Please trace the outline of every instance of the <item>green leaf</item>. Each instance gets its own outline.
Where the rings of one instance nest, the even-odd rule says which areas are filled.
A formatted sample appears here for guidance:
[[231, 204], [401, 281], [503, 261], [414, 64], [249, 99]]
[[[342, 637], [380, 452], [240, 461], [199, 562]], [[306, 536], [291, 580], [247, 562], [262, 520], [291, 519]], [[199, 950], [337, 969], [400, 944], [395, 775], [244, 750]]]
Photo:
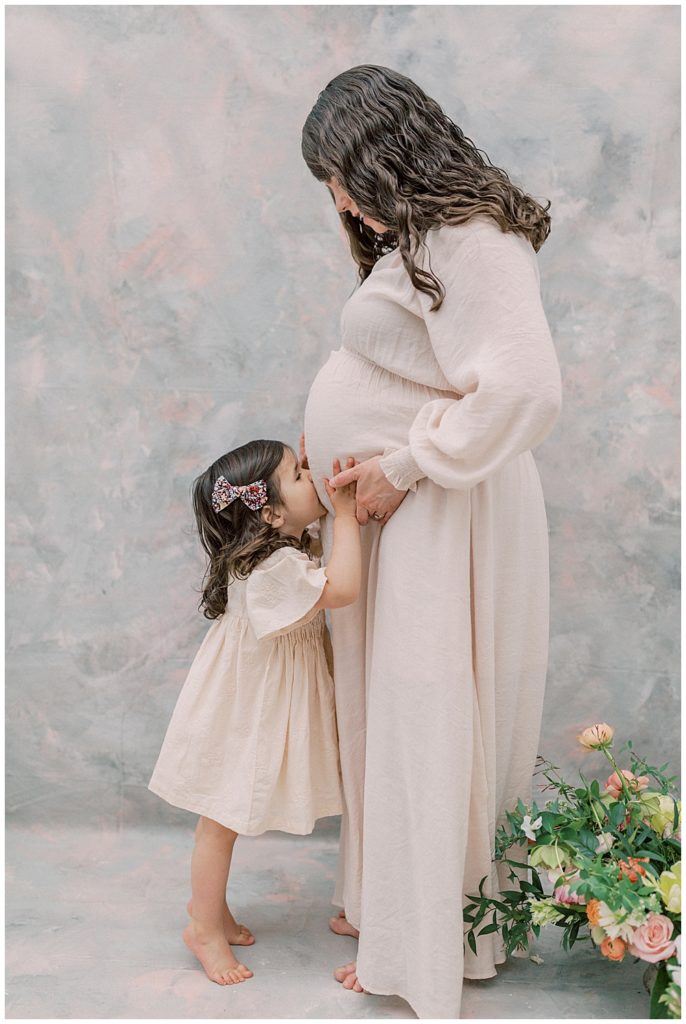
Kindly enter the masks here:
[[594, 854], [597, 848], [597, 838], [593, 832], [586, 828], [582, 828], [577, 841], [586, 849], [590, 852]]
[[520, 880], [519, 884], [521, 889], [525, 893], [529, 893], [535, 895], [540, 895], [542, 889], [539, 881], [539, 886], [536, 885], [523, 880]]
[[487, 925], [478, 932], [478, 935], [482, 935], [490, 933], [497, 931], [499, 926], [496, 922], [491, 922], [493, 923]]
[[626, 807], [622, 801], [617, 801], [609, 807], [608, 812], [610, 821], [615, 828], [624, 821], [626, 813]]
[[669, 983], [669, 975], [663, 962], [657, 973], [653, 987], [651, 991], [650, 1006], [650, 1019], [662, 1019], [669, 1018], [669, 1014], [665, 1004], [659, 1002], [659, 997], [665, 990]]
[[467, 938], [470, 947], [475, 956], [477, 953], [475, 937], [472, 931], [469, 931]]
[[474, 919], [473, 924], [474, 927], [481, 923], [486, 913], [488, 908], [486, 903], [483, 903], [476, 916]]
[[583, 922], [580, 920], [575, 921], [570, 930], [569, 937], [569, 943], [570, 949], [572, 945], [573, 945], [577, 938], [580, 926]]

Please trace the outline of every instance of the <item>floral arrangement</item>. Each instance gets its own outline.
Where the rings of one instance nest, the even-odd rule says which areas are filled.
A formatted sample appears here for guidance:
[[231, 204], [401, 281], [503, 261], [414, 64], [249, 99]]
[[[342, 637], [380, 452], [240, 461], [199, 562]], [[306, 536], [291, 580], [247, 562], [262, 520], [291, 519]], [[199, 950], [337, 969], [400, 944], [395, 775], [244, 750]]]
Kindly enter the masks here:
[[[618, 753], [628, 752], [630, 768], [620, 768], [611, 750], [614, 731], [606, 722], [587, 727], [577, 738], [585, 750], [600, 752], [610, 763], [613, 770], [601, 788], [599, 780], [586, 781], [580, 772], [581, 786], [575, 787], [562, 780], [557, 767], [539, 756], [537, 774], [543, 775], [557, 795], [540, 808], [534, 803], [528, 808], [519, 800], [514, 811], [505, 813], [509, 828], [503, 825], [497, 829], [495, 859], [511, 865], [508, 876], [516, 886], [492, 898], [482, 893], [486, 875], [479, 884], [479, 895], [469, 895], [464, 914], [467, 941], [476, 954], [475, 935], [499, 930], [508, 956], [516, 949], [525, 950], [541, 927], [552, 924], [563, 929], [562, 946], [568, 951], [576, 940], [588, 939], [608, 961], [620, 962], [627, 954], [646, 962], [653, 977], [650, 1018], [677, 1018], [681, 1016], [680, 958], [681, 913], [680, 806], [672, 782], [663, 773], [668, 764], [653, 768], [635, 753], [629, 740]], [[529, 864], [506, 857], [512, 846], [525, 843], [529, 850]], [[546, 875], [553, 894], [545, 894], [541, 874]], [[519, 877], [531, 871], [531, 882]]]

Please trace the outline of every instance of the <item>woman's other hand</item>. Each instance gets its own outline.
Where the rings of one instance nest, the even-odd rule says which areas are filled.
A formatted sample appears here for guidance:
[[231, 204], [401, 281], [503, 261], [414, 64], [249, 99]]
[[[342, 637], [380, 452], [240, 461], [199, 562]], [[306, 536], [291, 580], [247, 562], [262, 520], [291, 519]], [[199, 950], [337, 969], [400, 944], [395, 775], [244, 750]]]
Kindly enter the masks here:
[[[347, 485], [356, 480], [357, 486], [356, 494], [357, 500], [357, 518], [360, 525], [366, 525], [370, 517], [384, 526], [404, 499], [408, 491], [398, 490], [389, 482], [379, 465], [383, 456], [379, 455], [358, 463], [354, 467], [345, 469], [330, 479], [329, 484], [334, 487]], [[372, 513], [377, 513], [376, 519]]]

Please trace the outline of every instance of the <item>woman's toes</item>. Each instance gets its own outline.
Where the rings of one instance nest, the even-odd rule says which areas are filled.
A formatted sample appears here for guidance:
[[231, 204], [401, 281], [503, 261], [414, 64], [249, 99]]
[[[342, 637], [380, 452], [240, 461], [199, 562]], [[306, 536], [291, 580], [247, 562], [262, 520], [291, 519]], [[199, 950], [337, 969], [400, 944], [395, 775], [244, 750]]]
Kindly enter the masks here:
[[239, 924], [240, 932], [240, 936], [238, 940], [238, 944], [249, 945], [255, 943], [255, 938], [247, 927]]
[[336, 917], [331, 917], [328, 922], [331, 930], [336, 934], [344, 936], [350, 936], [355, 938], [359, 938], [359, 930], [353, 927], [347, 920], [343, 914]]

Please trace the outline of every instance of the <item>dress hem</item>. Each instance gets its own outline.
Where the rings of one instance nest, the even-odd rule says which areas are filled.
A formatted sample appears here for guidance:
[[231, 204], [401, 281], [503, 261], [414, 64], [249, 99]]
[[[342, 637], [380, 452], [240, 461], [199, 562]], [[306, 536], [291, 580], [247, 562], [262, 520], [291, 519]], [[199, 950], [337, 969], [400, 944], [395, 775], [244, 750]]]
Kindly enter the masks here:
[[290, 826], [285, 823], [271, 824], [261, 824], [257, 826], [240, 826], [234, 823], [230, 823], [227, 818], [220, 818], [201, 801], [188, 801], [180, 802], [179, 798], [166, 795], [162, 788], [154, 788], [149, 784], [147, 788], [153, 793], [173, 806], [187, 811], [207, 817], [240, 835], [251, 837], [259, 836], [268, 831], [280, 831], [295, 835], [307, 835], [311, 834], [317, 821], [322, 818], [343, 814], [340, 804], [337, 809], [327, 809], [320, 811], [313, 817], [309, 826]]

